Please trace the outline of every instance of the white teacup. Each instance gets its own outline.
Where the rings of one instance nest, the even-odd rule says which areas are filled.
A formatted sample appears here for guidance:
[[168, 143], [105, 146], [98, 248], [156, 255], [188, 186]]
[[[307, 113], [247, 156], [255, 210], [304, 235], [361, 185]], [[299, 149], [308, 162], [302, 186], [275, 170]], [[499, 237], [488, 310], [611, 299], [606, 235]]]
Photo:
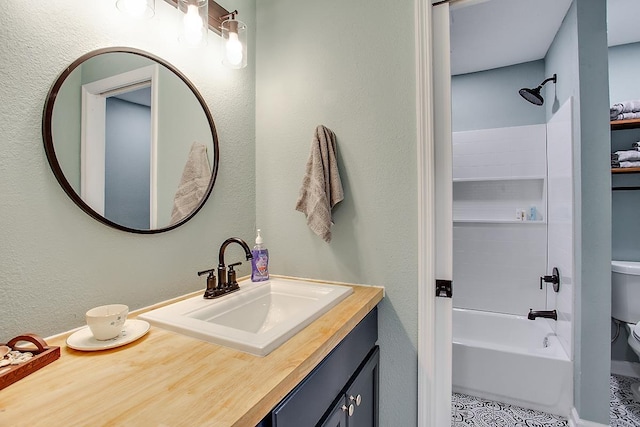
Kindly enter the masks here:
[[94, 337], [98, 340], [108, 340], [117, 337], [120, 333], [127, 318], [129, 309], [127, 305], [121, 304], [111, 304], [93, 308], [86, 312], [86, 321]]

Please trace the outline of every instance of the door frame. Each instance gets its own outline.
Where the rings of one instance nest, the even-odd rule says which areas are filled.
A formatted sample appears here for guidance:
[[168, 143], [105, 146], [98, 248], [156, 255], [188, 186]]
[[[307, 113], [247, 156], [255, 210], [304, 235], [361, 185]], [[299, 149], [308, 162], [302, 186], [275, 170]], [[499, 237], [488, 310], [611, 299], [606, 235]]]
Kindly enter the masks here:
[[105, 202], [105, 160], [106, 100], [108, 96], [127, 91], [133, 86], [150, 81], [151, 90], [150, 163], [150, 187], [149, 191], [150, 221], [150, 229], [157, 229], [157, 198], [158, 104], [159, 68], [157, 64], [153, 64], [82, 85], [81, 130], [81, 150], [80, 154], [81, 176], [80, 192], [82, 200], [100, 215], [104, 216]]

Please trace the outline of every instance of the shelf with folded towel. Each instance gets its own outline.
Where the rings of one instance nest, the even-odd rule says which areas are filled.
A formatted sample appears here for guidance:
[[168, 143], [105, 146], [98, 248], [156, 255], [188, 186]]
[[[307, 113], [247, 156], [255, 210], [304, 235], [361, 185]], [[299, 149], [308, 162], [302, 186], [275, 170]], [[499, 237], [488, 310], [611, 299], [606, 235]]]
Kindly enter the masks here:
[[611, 169], [611, 173], [615, 174], [634, 173], [640, 173], [640, 167], [635, 167], [631, 168], [613, 168]]
[[610, 122], [611, 130], [618, 130], [631, 129], [640, 128], [640, 119], [628, 119], [624, 120], [615, 120]]
[[[611, 130], [614, 131], [619, 130], [636, 129], [640, 129], [640, 119], [627, 119], [625, 120], [615, 120], [610, 122]], [[628, 167], [626, 168], [611, 168], [611, 174], [629, 174], [640, 173], [640, 167]]]

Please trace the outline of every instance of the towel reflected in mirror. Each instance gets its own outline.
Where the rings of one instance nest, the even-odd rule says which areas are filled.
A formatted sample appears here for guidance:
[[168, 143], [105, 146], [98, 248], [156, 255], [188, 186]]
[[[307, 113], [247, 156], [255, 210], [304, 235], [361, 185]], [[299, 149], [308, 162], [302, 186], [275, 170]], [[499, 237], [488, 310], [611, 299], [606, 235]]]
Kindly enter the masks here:
[[207, 192], [208, 187], [210, 183], [212, 171], [209, 161], [206, 146], [198, 142], [194, 142], [191, 147], [182, 175], [180, 183], [175, 194], [170, 224], [175, 224], [193, 212], [202, 201]]

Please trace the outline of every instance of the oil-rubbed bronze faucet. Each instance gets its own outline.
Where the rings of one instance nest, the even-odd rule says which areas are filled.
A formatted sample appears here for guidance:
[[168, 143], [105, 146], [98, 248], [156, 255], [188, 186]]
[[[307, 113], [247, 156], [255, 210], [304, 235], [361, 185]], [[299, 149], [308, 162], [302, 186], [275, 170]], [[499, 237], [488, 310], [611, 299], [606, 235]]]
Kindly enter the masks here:
[[209, 299], [216, 298], [238, 290], [239, 286], [236, 279], [236, 272], [233, 267], [240, 265], [241, 261], [229, 265], [227, 270], [224, 258], [225, 251], [228, 245], [232, 243], [236, 243], [242, 246], [245, 252], [246, 258], [248, 260], [252, 259], [251, 250], [245, 241], [236, 237], [231, 237], [223, 242], [219, 251], [219, 263], [217, 268], [218, 274], [218, 283], [216, 287], [216, 280], [213, 269], [206, 270], [198, 272], [198, 275], [208, 274], [207, 281], [207, 288], [204, 294], [204, 298]]
[[229, 274], [227, 278], [225, 278], [226, 268], [224, 258], [225, 251], [228, 245], [232, 243], [236, 243], [242, 246], [245, 252], [246, 260], [251, 260], [252, 258], [251, 250], [245, 241], [236, 237], [232, 237], [224, 241], [220, 248], [219, 253], [218, 278], [219, 287], [226, 287], [236, 285], [234, 290], [238, 289], [235, 279], [235, 272], [232, 267], [241, 263], [236, 263], [229, 266]]

